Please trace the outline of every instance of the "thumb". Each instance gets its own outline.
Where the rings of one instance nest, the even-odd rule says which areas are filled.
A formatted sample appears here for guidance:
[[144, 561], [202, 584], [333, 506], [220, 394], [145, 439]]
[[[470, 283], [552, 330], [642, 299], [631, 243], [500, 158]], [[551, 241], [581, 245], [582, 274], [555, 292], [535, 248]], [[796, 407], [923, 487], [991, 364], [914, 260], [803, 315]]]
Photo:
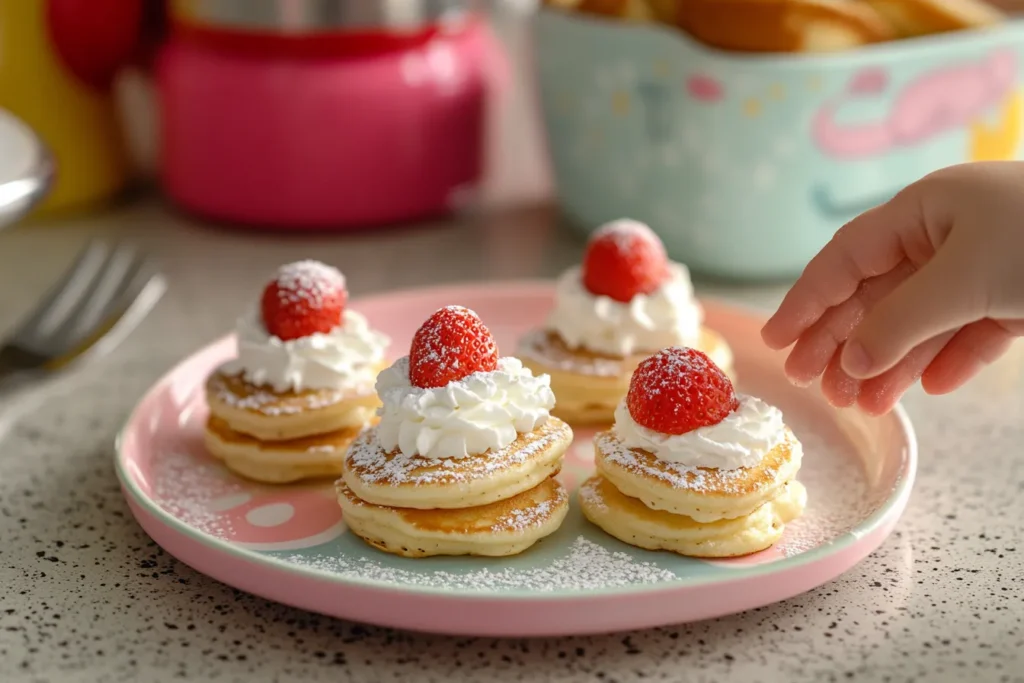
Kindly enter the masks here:
[[853, 378], [862, 379], [874, 377], [893, 367], [916, 346], [936, 336], [984, 317], [984, 300], [980, 295], [979, 277], [972, 277], [964, 262], [966, 253], [947, 244], [929, 261], [868, 312], [846, 342], [841, 359], [842, 369]]

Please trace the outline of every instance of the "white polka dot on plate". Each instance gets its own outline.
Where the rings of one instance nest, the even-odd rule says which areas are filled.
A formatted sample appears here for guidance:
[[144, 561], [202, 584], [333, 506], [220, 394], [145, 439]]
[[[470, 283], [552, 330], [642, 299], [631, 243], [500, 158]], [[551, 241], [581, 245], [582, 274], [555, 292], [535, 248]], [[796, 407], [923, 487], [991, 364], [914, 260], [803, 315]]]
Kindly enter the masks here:
[[295, 509], [291, 504], [285, 503], [275, 503], [255, 508], [246, 513], [245, 518], [251, 525], [262, 527], [269, 527], [278, 526], [287, 522], [295, 515]]

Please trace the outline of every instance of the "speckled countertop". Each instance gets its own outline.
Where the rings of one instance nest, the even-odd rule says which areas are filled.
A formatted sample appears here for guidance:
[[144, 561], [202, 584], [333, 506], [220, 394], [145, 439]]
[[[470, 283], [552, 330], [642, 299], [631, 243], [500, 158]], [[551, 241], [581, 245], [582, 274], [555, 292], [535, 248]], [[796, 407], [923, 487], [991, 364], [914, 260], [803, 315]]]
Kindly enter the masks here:
[[[611, 636], [528, 641], [459, 639], [395, 632], [333, 620], [248, 596], [198, 574], [161, 551], [135, 524], [121, 496], [112, 468], [112, 437], [141, 392], [179, 358], [227, 330], [268, 269], [283, 261], [308, 255], [336, 262], [348, 273], [355, 293], [466, 279], [552, 276], [575, 259], [581, 245], [545, 210], [333, 239], [280, 237], [222, 231], [176, 217], [157, 203], [145, 201], [106, 215], [55, 225], [35, 225], [0, 234], [0, 329], [19, 317], [90, 235], [130, 236], [160, 253], [171, 289], [154, 313], [117, 353], [0, 406], [0, 676], [3, 683], [139, 681], [425, 682], [468, 683], [487, 681], [631, 683], [637, 681], [1024, 681], [1024, 349], [1020, 348], [956, 395], [935, 399], [915, 391], [905, 400], [921, 441], [921, 470], [907, 513], [888, 543], [862, 564], [823, 588], [779, 605], [700, 624]], [[766, 308], [778, 300], [782, 288], [730, 289], [704, 287], [704, 291]]]

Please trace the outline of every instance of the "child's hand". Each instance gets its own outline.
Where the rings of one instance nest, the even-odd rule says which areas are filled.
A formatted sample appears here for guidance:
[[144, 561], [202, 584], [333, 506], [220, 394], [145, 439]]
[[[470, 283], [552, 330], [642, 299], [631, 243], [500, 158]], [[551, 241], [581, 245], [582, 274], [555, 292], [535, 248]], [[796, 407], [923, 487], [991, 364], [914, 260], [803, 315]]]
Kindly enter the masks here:
[[796, 342], [786, 362], [786, 373], [793, 382], [804, 386], [823, 373], [822, 390], [833, 405], [847, 407], [856, 404], [870, 414], [886, 413], [919, 377], [926, 392], [937, 394], [952, 391], [1005, 352], [1015, 336], [1024, 336], [1024, 162], [996, 162], [959, 165], [926, 176], [885, 204], [863, 214], [843, 227], [810, 263], [761, 333], [767, 345], [778, 350]]

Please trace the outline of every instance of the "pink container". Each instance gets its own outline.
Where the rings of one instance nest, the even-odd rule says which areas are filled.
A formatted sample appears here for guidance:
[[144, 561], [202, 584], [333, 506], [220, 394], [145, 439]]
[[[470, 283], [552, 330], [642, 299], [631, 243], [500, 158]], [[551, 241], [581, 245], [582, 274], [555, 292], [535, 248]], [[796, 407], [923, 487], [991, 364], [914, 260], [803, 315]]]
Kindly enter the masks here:
[[234, 3], [237, 13], [223, 11], [233, 3], [193, 0], [172, 5], [172, 31], [157, 61], [162, 125], [161, 176], [167, 194], [185, 209], [215, 219], [273, 228], [340, 229], [414, 219], [446, 212], [478, 185], [482, 178], [486, 101], [502, 65], [498, 45], [486, 25], [470, 14], [450, 12], [462, 3], [451, 3], [443, 16], [423, 15], [398, 23], [386, 17], [345, 14], [346, 5], [370, 6], [369, 2], [305, 2], [314, 11], [332, 4], [334, 11], [295, 15], [296, 2], [253, 0]]

